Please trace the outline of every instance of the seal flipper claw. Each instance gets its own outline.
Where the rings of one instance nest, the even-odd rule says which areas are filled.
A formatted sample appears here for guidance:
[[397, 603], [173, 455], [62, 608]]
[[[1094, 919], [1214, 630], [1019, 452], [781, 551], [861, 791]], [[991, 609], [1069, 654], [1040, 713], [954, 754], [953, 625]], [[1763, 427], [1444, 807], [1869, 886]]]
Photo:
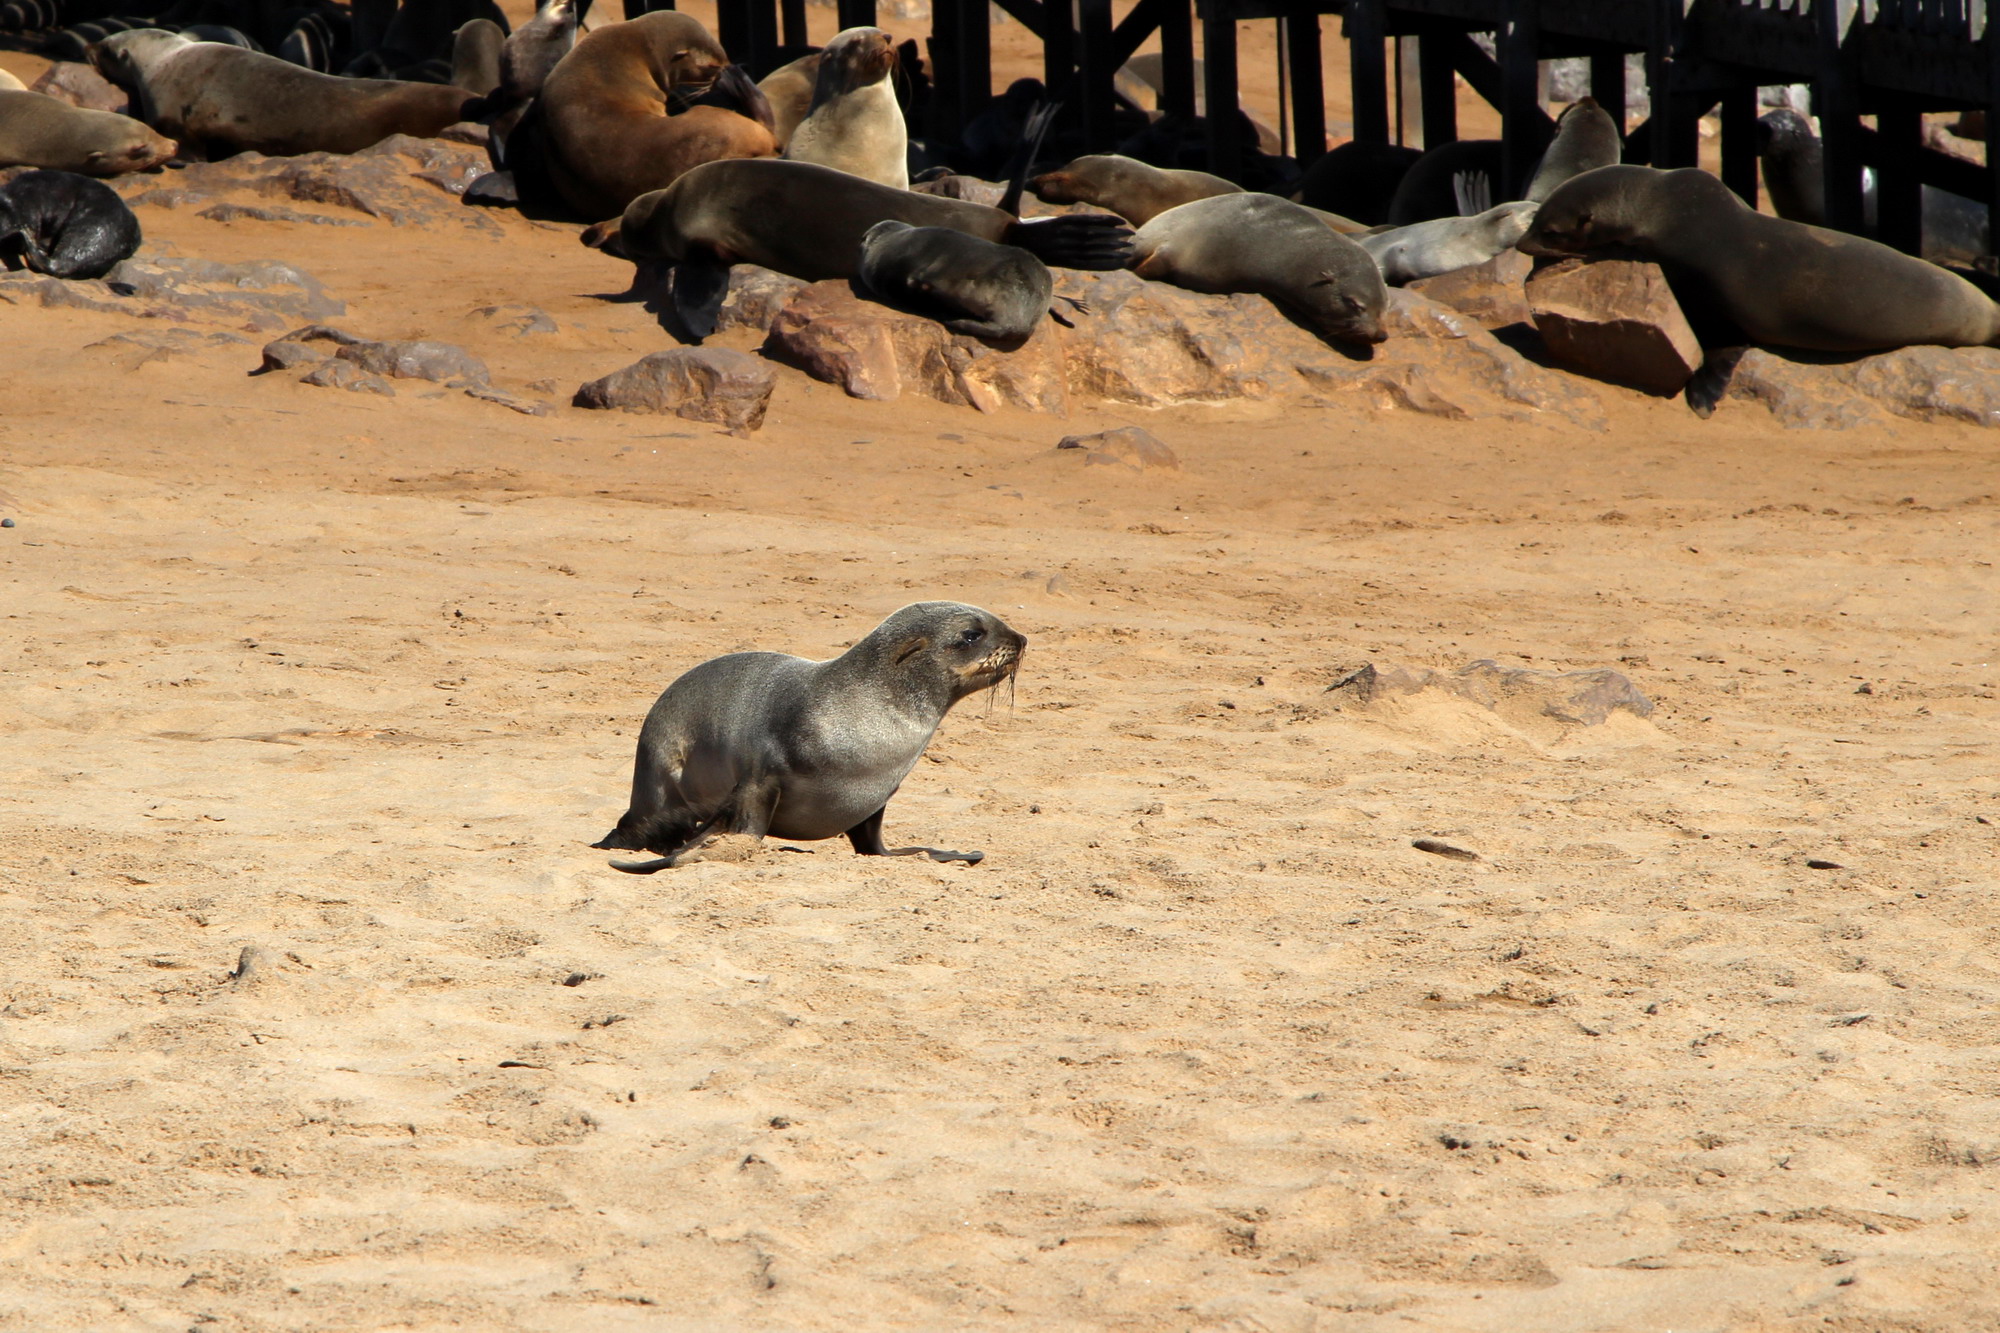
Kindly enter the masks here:
[[1703, 419], [1710, 418], [1727, 393], [1732, 376], [1738, 364], [1749, 348], [1744, 346], [1715, 348], [1707, 352], [1703, 363], [1686, 385], [1684, 392], [1687, 403], [1697, 416]]
[[729, 268], [711, 258], [689, 255], [674, 266], [672, 297], [677, 312], [691, 335], [698, 340], [711, 336], [716, 330], [722, 304], [729, 285]]

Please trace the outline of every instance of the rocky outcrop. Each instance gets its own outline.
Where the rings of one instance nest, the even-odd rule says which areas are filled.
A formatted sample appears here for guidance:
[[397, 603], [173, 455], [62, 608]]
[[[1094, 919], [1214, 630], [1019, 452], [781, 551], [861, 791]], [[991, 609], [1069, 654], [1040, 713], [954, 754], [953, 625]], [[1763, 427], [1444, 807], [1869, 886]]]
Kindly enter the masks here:
[[[461, 388], [480, 387], [489, 384], [489, 373], [484, 361], [455, 345], [431, 340], [370, 340], [328, 325], [312, 325], [293, 331], [265, 347], [261, 373], [302, 364], [319, 345], [325, 345], [333, 358], [356, 366], [368, 374], [388, 378], [420, 379]], [[310, 376], [305, 382], [316, 383]]]
[[2000, 349], [1920, 346], [1840, 360], [1825, 355], [1753, 348], [1743, 353], [1729, 375], [1723, 401], [1762, 404], [1781, 425], [1797, 429], [1842, 429], [1882, 422], [1888, 414], [1916, 421], [1956, 421], [1983, 427], [2000, 427]]
[[775, 375], [767, 364], [742, 352], [727, 349], [687, 347], [651, 354], [635, 364], [579, 387], [574, 400], [576, 407], [674, 415], [717, 425], [743, 436], [761, 427], [775, 386]]
[[456, 225], [499, 234], [500, 224], [480, 211], [463, 207], [458, 198], [472, 180], [489, 169], [485, 154], [470, 145], [396, 135], [356, 154], [313, 153], [280, 158], [246, 152], [218, 162], [191, 164], [175, 174], [171, 185], [160, 186], [147, 176], [118, 181], [133, 207], [205, 207], [228, 202], [221, 197], [236, 190], [265, 197], [340, 208], [396, 226]]
[[1517, 250], [1506, 250], [1487, 262], [1408, 284], [1406, 289], [1462, 313], [1489, 330], [1532, 323], [1532, 311], [1526, 298], [1525, 281], [1533, 262]]
[[102, 279], [85, 281], [62, 280], [26, 272], [0, 275], [0, 302], [71, 307], [140, 318], [211, 323], [268, 331], [296, 324], [301, 319], [320, 319], [345, 313], [345, 303], [328, 296], [316, 278], [290, 265], [274, 262], [235, 264], [154, 256], [123, 260]]
[[1679, 393], [1703, 362], [1703, 351], [1658, 265], [1641, 261], [1569, 259], [1535, 272], [1526, 283], [1527, 300], [1551, 361], [1584, 374], [1665, 396]]
[[1174, 451], [1148, 431], [1138, 427], [1125, 427], [1091, 434], [1067, 436], [1057, 443], [1057, 450], [1079, 450], [1085, 466], [1114, 466], [1141, 472], [1179, 472], [1182, 464]]

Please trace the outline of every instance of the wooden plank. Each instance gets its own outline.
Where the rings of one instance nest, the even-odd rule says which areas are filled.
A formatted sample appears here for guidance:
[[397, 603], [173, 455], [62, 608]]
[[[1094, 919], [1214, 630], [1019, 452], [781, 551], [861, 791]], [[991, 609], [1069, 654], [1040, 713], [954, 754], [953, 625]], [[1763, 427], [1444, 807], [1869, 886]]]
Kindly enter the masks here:
[[1590, 56], [1591, 95], [1612, 119], [1622, 135], [1625, 128], [1627, 105], [1626, 57], [1623, 52], [1599, 53]]
[[1921, 112], [1911, 103], [1891, 109], [1886, 107], [1877, 111], [1876, 154], [1878, 239], [1909, 254], [1921, 254], [1922, 240], [1921, 180], [1918, 157], [1923, 147]]
[[837, 0], [837, 21], [840, 29], [844, 30], [852, 27], [877, 25], [877, 8], [875, 0]]
[[1814, 110], [1821, 124], [1825, 208], [1828, 227], [1859, 233], [1864, 223], [1859, 108], [1860, 93], [1853, 49], [1846, 39], [1854, 11], [1853, 0], [1820, 0], [1813, 10], [1820, 47], [1820, 65], [1814, 87]]
[[1546, 112], [1540, 107], [1541, 75], [1539, 56], [1539, 0], [1514, 0], [1495, 39], [1501, 71], [1502, 164], [1501, 198], [1520, 199], [1548, 141]]
[[782, 43], [789, 48], [809, 45], [806, 15], [806, 0], [781, 0], [781, 11], [780, 26]]
[[1294, 133], [1294, 153], [1301, 167], [1309, 166], [1326, 152], [1326, 119], [1320, 19], [1316, 12], [1290, 14], [1284, 21], [1286, 53], [1291, 82], [1291, 99]]
[[1192, 119], [1196, 113], [1196, 88], [1194, 70], [1192, 6], [1181, 0], [1170, 0], [1160, 14], [1159, 27], [1162, 55], [1162, 88], [1159, 99], [1160, 109]]
[[1116, 59], [1111, 6], [1111, 0], [1074, 0], [1078, 61], [1077, 94], [1087, 152], [1105, 152], [1117, 142], [1112, 119], [1115, 102], [1114, 76], [1120, 62]]
[[1390, 141], [1386, 41], [1385, 0], [1351, 0], [1345, 15], [1344, 29], [1349, 45], [1354, 138], [1359, 141], [1386, 144]]
[[[1423, 134], [1422, 145], [1427, 151], [1457, 139], [1457, 71], [1453, 62], [1450, 41], [1445, 34], [1429, 34], [1418, 37], [1417, 55], [1420, 77], [1421, 117]], [[1472, 46], [1475, 54], [1484, 55]]]
[[1212, 3], [1202, 17], [1204, 96], [1207, 126], [1209, 171], [1232, 181], [1242, 180], [1245, 156], [1239, 120], [1233, 113], [1239, 105], [1237, 37], [1234, 18], [1221, 11], [1223, 6]]
[[1759, 108], [1757, 100], [1758, 89], [1753, 85], [1746, 84], [1723, 94], [1721, 101], [1721, 178], [1752, 209], [1758, 206], [1759, 182], [1757, 141]]

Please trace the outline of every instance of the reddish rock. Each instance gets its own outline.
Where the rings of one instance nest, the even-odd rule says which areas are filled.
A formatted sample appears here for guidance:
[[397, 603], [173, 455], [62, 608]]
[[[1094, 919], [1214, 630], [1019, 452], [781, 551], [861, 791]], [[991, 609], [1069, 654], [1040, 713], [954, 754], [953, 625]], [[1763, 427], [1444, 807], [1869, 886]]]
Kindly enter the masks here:
[[1762, 404], [1780, 424], [1792, 429], [1845, 429], [1882, 420], [1880, 410], [1859, 395], [1847, 379], [1845, 367], [1790, 359], [1781, 353], [1759, 348], [1745, 350], [1729, 377], [1724, 401], [1743, 400]]
[[1413, 292], [1460, 312], [1489, 330], [1532, 322], [1532, 312], [1525, 294], [1525, 279], [1533, 263], [1525, 254], [1510, 249], [1484, 263], [1408, 284], [1404, 290]]
[[1540, 270], [1529, 278], [1525, 289], [1535, 322], [1553, 362], [1592, 376], [1664, 396], [1677, 394], [1702, 364], [1703, 352], [1658, 265], [1639, 261], [1570, 259]]
[[2000, 348], [1953, 348], [1917, 345], [1867, 357], [1846, 368], [1846, 377], [1856, 390], [1894, 414], [1921, 421], [1952, 420], [1990, 428], [2000, 426]]
[[31, 86], [30, 90], [47, 95], [77, 107], [121, 114], [131, 114], [128, 94], [106, 79], [91, 65], [77, 62], [59, 61], [51, 64]]
[[578, 388], [574, 401], [577, 407], [673, 415], [723, 426], [734, 434], [745, 435], [761, 427], [776, 380], [770, 368], [756, 358], [730, 349], [684, 347], [653, 354], [632, 365]]
[[893, 401], [907, 391], [944, 402], [992, 411], [1004, 406], [1059, 415], [1067, 414], [1063, 352], [1049, 321], [1043, 321], [1019, 348], [1005, 351], [972, 337], [953, 334], [935, 321], [857, 298], [847, 283], [831, 281], [812, 284], [786, 305], [771, 325], [764, 352], [858, 398]]
[[1085, 466], [1100, 465], [1120, 466], [1136, 471], [1156, 471], [1177, 472], [1181, 470], [1180, 460], [1170, 447], [1141, 427], [1125, 427], [1091, 434], [1064, 437], [1056, 446], [1058, 450], [1081, 450]]
[[717, 322], [717, 331], [734, 327], [746, 327], [766, 332], [774, 324], [780, 312], [809, 285], [801, 280], [753, 265], [739, 264], [731, 267], [729, 281]]
[[328, 359], [301, 379], [301, 383], [318, 387], [330, 387], [391, 397], [395, 396], [395, 390], [385, 379], [367, 372], [353, 362], [337, 359]]

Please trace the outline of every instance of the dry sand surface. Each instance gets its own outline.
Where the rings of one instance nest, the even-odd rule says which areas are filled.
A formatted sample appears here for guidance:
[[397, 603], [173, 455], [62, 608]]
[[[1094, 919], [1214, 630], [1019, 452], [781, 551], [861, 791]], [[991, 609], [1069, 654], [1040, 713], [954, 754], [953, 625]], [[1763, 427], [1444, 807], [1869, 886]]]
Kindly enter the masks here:
[[[746, 442], [683, 421], [568, 409], [540, 419], [405, 381], [393, 401], [250, 376], [259, 336], [145, 360], [117, 316], [1, 305], [0, 602], [8, 650], [0, 680], [0, 1327], [38, 1330], [956, 1328], [1319, 1330], [1973, 1330], [1998, 1328], [2000, 703], [1994, 435], [1956, 426], [1785, 433], [1741, 403], [1712, 419], [1606, 388], [1611, 429], [1435, 420], [1304, 401], [1053, 418], [855, 400], [784, 370], [766, 429]], [[979, 867], [855, 859], [842, 844], [744, 849], [647, 879], [618, 875], [588, 846], [621, 812], [636, 727], [660, 687], [703, 657], [752, 646], [825, 657], [916, 598], [979, 602], [1031, 637], [1017, 695], [961, 704], [888, 812], [889, 839], [986, 849]], [[488, 231], [224, 223], [148, 209], [149, 250], [298, 263], [350, 304], [344, 328], [464, 343], [514, 392], [551, 397], [668, 344], [611, 261], [511, 216]], [[1326, 687], [1363, 662], [1452, 670], [1482, 656], [1539, 669], [1618, 668], [1659, 705], [1652, 718], [1567, 729], [1433, 696], [1342, 708]], [[1186, 470], [1142, 476], [1051, 451], [1059, 434], [1132, 422], [1165, 438]], [[560, 331], [524, 337], [471, 312], [501, 302], [539, 307]], [[1425, 836], [1477, 850], [1469, 863], [1412, 849]]]

